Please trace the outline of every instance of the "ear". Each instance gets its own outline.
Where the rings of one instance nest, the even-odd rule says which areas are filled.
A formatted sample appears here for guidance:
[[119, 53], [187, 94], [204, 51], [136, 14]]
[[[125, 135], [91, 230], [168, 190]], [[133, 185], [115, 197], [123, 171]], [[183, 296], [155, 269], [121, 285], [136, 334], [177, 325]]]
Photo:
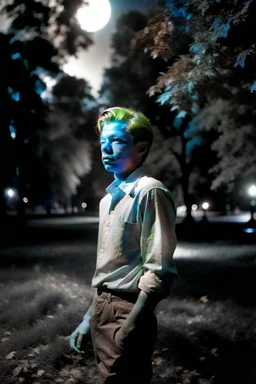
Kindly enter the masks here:
[[148, 151], [149, 147], [149, 143], [147, 142], [140, 142], [136, 144], [137, 148], [137, 151], [139, 155], [143, 155]]

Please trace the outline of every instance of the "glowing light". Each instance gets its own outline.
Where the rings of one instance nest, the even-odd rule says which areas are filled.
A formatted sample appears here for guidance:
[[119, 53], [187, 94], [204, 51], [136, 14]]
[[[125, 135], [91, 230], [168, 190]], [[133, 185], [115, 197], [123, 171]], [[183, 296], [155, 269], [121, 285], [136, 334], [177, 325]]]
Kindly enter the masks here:
[[76, 15], [78, 21], [82, 29], [86, 30], [88, 32], [95, 32], [104, 28], [110, 19], [111, 15], [111, 6], [109, 0], [89, 0], [88, 3], [79, 8]]
[[83, 209], [84, 207], [84, 210], [87, 206], [87, 203], [83, 202], [81, 205]]
[[251, 197], [256, 197], [256, 185], [252, 185], [249, 189], [248, 192]]
[[248, 233], [256, 233], [256, 228], [247, 228], [243, 229], [243, 232]]
[[192, 209], [193, 211], [197, 210], [198, 207], [197, 204], [193, 204], [192, 207]]
[[15, 195], [15, 191], [12, 189], [10, 188], [6, 190], [6, 194], [9, 198], [13, 198]]
[[9, 127], [10, 137], [11, 135], [12, 139], [15, 139], [16, 137], [16, 130], [12, 124], [10, 124]]
[[202, 207], [205, 211], [206, 210], [209, 208], [209, 203], [208, 202], [204, 202], [202, 205]]
[[187, 209], [185, 205], [181, 205], [183, 206], [178, 206], [177, 209], [177, 213], [187, 212], [186, 211]]
[[29, 198], [25, 197], [24, 196], [23, 201], [25, 204], [28, 203], [28, 199]]

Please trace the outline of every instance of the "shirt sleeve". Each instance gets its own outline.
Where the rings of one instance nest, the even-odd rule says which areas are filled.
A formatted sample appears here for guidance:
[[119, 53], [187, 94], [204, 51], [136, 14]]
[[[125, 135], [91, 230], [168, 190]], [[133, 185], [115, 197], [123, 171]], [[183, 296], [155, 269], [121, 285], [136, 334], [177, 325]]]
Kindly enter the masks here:
[[174, 203], [170, 192], [159, 188], [155, 188], [147, 192], [140, 205], [142, 225], [141, 236], [141, 252], [143, 263], [144, 272], [140, 279], [138, 287], [147, 293], [156, 293], [166, 297], [169, 293], [174, 281], [177, 277], [177, 271], [174, 263], [173, 256], [177, 243], [175, 229], [175, 223], [176, 215]]

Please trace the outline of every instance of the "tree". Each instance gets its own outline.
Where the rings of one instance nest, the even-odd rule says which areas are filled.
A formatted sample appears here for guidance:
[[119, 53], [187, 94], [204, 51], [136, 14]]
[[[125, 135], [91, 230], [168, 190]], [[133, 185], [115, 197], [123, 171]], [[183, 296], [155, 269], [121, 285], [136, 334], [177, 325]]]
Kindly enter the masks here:
[[[168, 152], [165, 156], [163, 160], [163, 142], [164, 138], [162, 133], [170, 124], [170, 117], [168, 109], [161, 107], [155, 103], [154, 98], [149, 98], [146, 92], [159, 73], [166, 68], [166, 64], [164, 60], [160, 59], [153, 60], [144, 51], [142, 46], [133, 43], [136, 33], [146, 25], [149, 16], [134, 11], [121, 16], [117, 22], [116, 31], [112, 38], [112, 44], [113, 52], [111, 66], [105, 70], [104, 75], [103, 84], [100, 92], [103, 108], [115, 105], [121, 105], [141, 110], [149, 117], [154, 127], [155, 137], [154, 144], [146, 163], [152, 173], [167, 183], [173, 192], [175, 189], [177, 178], [177, 167], [174, 160], [170, 161]], [[166, 165], [170, 165], [166, 173]]]
[[[3, 82], [1, 82], [2, 110], [2, 121], [1, 136], [3, 148], [12, 145], [16, 154], [16, 167], [18, 171], [18, 185], [20, 197], [24, 196], [25, 186], [25, 176], [27, 172], [25, 165], [25, 160], [28, 150], [34, 146], [26, 144], [38, 141], [38, 132], [45, 130], [47, 125], [46, 121], [48, 106], [41, 97], [46, 87], [45, 76], [56, 77], [60, 70], [60, 65], [64, 62], [67, 55], [75, 54], [79, 48], [87, 48], [92, 42], [90, 36], [78, 26], [74, 15], [78, 7], [83, 3], [79, 1], [60, 0], [55, 2], [28, 0], [25, 5], [23, 1], [17, 0], [6, 0], [2, 2], [0, 11], [11, 19], [11, 25], [8, 31], [0, 36], [3, 49]], [[11, 176], [7, 174], [1, 181], [0, 190], [3, 191]], [[1, 166], [9, 161], [6, 151], [1, 151]], [[13, 132], [14, 141], [10, 144], [9, 129]], [[24, 207], [21, 198], [20, 213], [24, 213]], [[3, 193], [1, 193], [2, 199], [2, 213], [4, 210], [4, 204]]]
[[101, 101], [104, 106], [119, 104], [125, 105], [134, 108], [139, 108], [145, 112], [151, 109], [156, 110], [157, 108], [154, 104], [153, 100], [150, 100], [145, 93], [148, 88], [160, 69], [164, 68], [161, 64], [161, 60], [154, 62], [143, 52], [141, 47], [137, 46], [132, 47], [131, 42], [136, 32], [144, 27], [147, 23], [147, 19], [145, 15], [137, 11], [133, 11], [123, 15], [117, 20], [116, 31], [112, 37], [112, 46], [113, 52], [111, 60], [111, 66], [104, 71], [103, 83], [100, 91]]
[[[82, 0], [57, 0], [53, 2], [48, 1], [26, 0], [26, 4], [21, 0], [3, 0], [1, 5], [0, 12], [7, 15], [12, 21], [10, 27], [10, 31], [15, 33], [15, 39], [23, 41], [32, 40], [39, 37], [53, 44], [58, 51], [58, 58], [64, 60], [67, 55], [75, 55], [79, 48], [87, 49], [92, 42], [90, 35], [80, 27], [74, 16], [78, 8], [85, 4]], [[44, 52], [38, 44], [37, 53], [42, 57]], [[34, 57], [37, 60], [36, 54]]]
[[55, 198], [64, 203], [69, 202], [72, 196], [76, 194], [77, 187], [80, 183], [80, 178], [91, 171], [93, 151], [93, 146], [95, 139], [93, 135], [92, 127], [95, 122], [98, 111], [98, 107], [94, 98], [91, 94], [91, 88], [85, 80], [66, 75], [62, 75], [52, 90], [53, 98], [47, 120], [47, 129], [40, 132], [40, 137], [38, 151], [40, 157], [44, 159], [54, 192]]
[[[162, 105], [168, 105], [175, 114], [174, 127], [181, 142], [179, 155], [184, 187], [183, 191], [185, 203], [189, 207], [190, 203], [186, 197], [189, 184], [189, 178], [192, 160], [187, 155], [193, 147], [201, 142], [202, 132], [206, 129], [214, 129], [217, 133], [212, 149], [217, 152], [219, 163], [212, 170], [221, 172], [213, 182], [212, 189], [219, 185], [221, 180], [227, 182], [234, 180], [241, 170], [234, 158], [239, 156], [241, 163], [249, 169], [252, 169], [252, 160], [247, 155], [255, 150], [253, 144], [247, 145], [247, 139], [254, 137], [254, 131], [246, 116], [246, 111], [251, 110], [254, 102], [254, 97], [250, 98], [249, 91], [253, 91], [255, 87], [253, 80], [255, 76], [255, 34], [250, 33], [254, 25], [255, 1], [249, 1], [243, 4], [238, 1], [228, 1], [224, 3], [217, 0], [193, 1], [171, 1], [167, 0], [161, 2], [162, 6], [161, 10], [138, 35], [137, 39], [146, 45], [146, 49], [152, 57], [164, 57], [168, 62], [168, 69], [158, 77], [156, 84], [151, 86], [148, 92], [152, 96], [158, 95], [157, 101]], [[227, 124], [228, 115], [232, 125]], [[237, 121], [233, 121], [232, 116], [237, 116]], [[240, 69], [246, 66], [246, 72]], [[246, 147], [245, 156], [242, 148]], [[239, 108], [240, 101], [244, 104]], [[244, 96], [247, 88], [247, 97]], [[250, 117], [255, 121], [250, 112]], [[233, 141], [234, 145], [229, 145]]]

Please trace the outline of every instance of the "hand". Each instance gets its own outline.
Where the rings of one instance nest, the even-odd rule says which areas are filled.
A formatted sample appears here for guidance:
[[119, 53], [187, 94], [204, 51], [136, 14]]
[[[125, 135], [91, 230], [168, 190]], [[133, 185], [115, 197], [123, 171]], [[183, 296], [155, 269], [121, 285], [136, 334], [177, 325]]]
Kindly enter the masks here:
[[86, 315], [81, 323], [70, 336], [69, 339], [69, 344], [71, 348], [72, 349], [78, 353], [81, 354], [85, 353], [84, 352], [80, 350], [81, 344], [84, 336], [89, 333], [90, 327], [90, 320], [88, 316], [87, 317]]

